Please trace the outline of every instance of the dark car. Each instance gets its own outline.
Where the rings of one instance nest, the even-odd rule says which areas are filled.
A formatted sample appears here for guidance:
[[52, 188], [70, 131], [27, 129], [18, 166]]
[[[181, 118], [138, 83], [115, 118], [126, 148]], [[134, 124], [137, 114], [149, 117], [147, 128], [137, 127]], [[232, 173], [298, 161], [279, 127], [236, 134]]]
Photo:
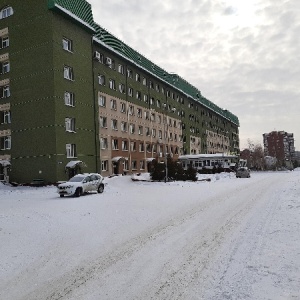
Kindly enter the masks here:
[[237, 169], [236, 172], [236, 178], [250, 178], [250, 169], [246, 167], [241, 167]]

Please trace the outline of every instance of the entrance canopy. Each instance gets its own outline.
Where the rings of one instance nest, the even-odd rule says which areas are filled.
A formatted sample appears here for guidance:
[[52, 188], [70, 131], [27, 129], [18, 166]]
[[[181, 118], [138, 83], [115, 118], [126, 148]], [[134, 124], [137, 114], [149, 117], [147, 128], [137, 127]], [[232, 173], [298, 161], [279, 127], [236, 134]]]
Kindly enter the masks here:
[[110, 160], [113, 162], [117, 162], [122, 159], [124, 160], [128, 160], [129, 159], [121, 156], [116, 156], [118, 157], [114, 157]]
[[66, 168], [71, 168], [71, 169], [76, 167], [78, 165], [84, 163], [82, 161], [78, 160], [74, 161], [76, 160], [72, 161], [71, 161], [67, 163]]
[[147, 163], [148, 162], [151, 162], [156, 159], [152, 157], [150, 158], [146, 158]]
[[7, 160], [0, 160], [0, 165], [2, 165], [2, 167], [7, 167], [11, 165], [11, 163]]

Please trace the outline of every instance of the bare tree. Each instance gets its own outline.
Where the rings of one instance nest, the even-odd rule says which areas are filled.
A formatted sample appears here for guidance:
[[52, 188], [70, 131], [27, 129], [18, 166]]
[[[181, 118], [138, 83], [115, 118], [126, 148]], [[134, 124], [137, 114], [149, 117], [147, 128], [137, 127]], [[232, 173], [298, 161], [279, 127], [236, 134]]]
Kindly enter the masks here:
[[265, 168], [264, 153], [263, 148], [261, 144], [255, 144], [252, 140], [248, 139], [248, 147], [250, 155], [249, 154], [249, 159], [248, 164], [247, 162], [248, 167], [253, 168], [259, 170], [261, 170]]

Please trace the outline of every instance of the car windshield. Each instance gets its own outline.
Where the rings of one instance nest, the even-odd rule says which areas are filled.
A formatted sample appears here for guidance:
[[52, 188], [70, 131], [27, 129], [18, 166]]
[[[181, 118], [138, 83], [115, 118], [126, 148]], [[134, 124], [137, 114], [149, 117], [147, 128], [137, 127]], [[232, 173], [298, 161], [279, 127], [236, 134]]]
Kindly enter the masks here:
[[72, 178], [68, 181], [71, 182], [79, 182], [84, 181], [82, 180], [86, 177], [82, 176], [76, 176]]

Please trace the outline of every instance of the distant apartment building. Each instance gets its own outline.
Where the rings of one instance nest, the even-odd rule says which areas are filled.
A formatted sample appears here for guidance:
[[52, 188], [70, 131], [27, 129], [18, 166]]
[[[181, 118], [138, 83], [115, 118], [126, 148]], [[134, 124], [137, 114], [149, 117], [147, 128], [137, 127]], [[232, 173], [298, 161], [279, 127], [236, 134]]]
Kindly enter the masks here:
[[284, 166], [290, 163], [287, 163], [291, 161], [294, 159], [295, 155], [294, 138], [293, 133], [288, 133], [284, 131], [271, 131], [273, 132], [263, 134], [264, 153], [266, 157], [267, 156], [275, 157], [277, 160], [278, 165], [283, 166]]
[[105, 176], [115, 173], [127, 173], [148, 171], [152, 160], [164, 160], [167, 154], [175, 158], [183, 154], [216, 153], [220, 152], [239, 154], [239, 120], [233, 113], [219, 107], [201, 95], [200, 91], [177, 74], [167, 72], [130, 47], [94, 22], [91, 5], [86, 0], [0, 0], [0, 145], [0, 176], [10, 177], [11, 181], [27, 183], [35, 179], [42, 179], [46, 182], [55, 182], [66, 179], [78, 171], [98, 172]]

